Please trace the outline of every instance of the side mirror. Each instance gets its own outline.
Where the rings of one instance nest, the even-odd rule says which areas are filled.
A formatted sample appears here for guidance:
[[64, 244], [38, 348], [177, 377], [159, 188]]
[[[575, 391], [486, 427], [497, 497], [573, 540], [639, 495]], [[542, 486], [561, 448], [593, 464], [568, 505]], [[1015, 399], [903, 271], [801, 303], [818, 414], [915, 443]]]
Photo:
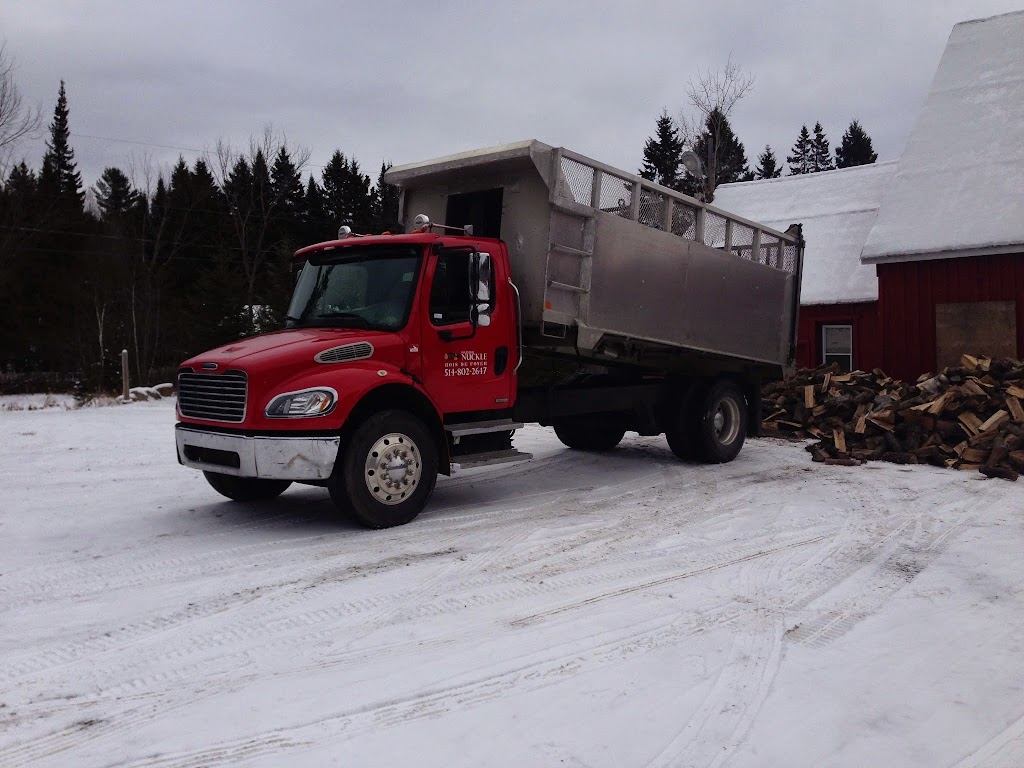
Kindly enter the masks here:
[[485, 252], [474, 252], [471, 257], [469, 274], [470, 284], [469, 288], [473, 306], [471, 310], [477, 324], [484, 327], [489, 326], [492, 307], [491, 303], [492, 299], [491, 289], [492, 283], [492, 264], [490, 254]]

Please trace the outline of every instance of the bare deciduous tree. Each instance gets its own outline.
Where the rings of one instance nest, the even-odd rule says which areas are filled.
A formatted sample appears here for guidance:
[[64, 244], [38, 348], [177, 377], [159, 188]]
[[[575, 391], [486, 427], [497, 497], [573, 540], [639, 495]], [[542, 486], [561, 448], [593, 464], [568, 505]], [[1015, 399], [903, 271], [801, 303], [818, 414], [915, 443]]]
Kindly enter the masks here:
[[0, 43], [0, 177], [5, 179], [8, 163], [16, 145], [22, 139], [36, 136], [41, 123], [41, 113], [38, 106], [34, 107], [27, 105], [20, 90], [15, 83], [14, 76], [15, 64], [12, 58], [8, 56], [5, 43]]
[[729, 119], [737, 103], [752, 90], [755, 80], [754, 76], [745, 72], [730, 56], [721, 69], [700, 71], [688, 82], [687, 95], [690, 109], [678, 118], [679, 131], [688, 147], [695, 149], [702, 136], [707, 132], [706, 151], [699, 153], [704, 164], [703, 195], [705, 200], [711, 201], [717, 185], [724, 147], [722, 139]]

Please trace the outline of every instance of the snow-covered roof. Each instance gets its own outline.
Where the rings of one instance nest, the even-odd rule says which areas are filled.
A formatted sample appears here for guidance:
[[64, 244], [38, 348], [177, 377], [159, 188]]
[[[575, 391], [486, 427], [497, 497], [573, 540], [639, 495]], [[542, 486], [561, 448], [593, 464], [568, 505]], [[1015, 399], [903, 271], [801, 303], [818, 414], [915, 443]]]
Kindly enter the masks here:
[[959, 24], [953, 28], [926, 100], [918, 116], [892, 184], [882, 202], [876, 222], [867, 239], [863, 253], [864, 262], [899, 261], [918, 258], [951, 257], [1024, 250], [1024, 10]]
[[715, 190], [714, 205], [777, 230], [785, 230], [790, 224], [801, 223], [806, 244], [801, 301], [805, 305], [878, 301], [877, 279], [874, 266], [861, 264], [860, 255], [867, 236], [874, 222], [883, 193], [896, 172], [896, 161], [773, 179], [722, 185]]

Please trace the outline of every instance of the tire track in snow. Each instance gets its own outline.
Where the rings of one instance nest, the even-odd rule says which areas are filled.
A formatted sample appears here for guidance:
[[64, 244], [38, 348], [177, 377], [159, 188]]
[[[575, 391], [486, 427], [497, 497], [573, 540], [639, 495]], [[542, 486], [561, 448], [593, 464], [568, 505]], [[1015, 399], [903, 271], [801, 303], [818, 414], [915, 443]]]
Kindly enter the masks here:
[[[840, 558], [840, 566], [822, 582], [823, 589], [813, 589], [789, 604], [791, 609], [805, 608], [842, 585], [852, 583], [853, 594], [844, 595], [828, 610], [802, 622], [787, 632], [788, 642], [813, 647], [823, 647], [843, 636], [867, 618], [881, 610], [892, 598], [940, 555], [955, 534], [972, 523], [975, 516], [957, 511], [950, 513], [942, 502], [945, 490], [941, 489], [919, 494], [908, 488], [897, 489], [912, 507], [902, 513], [903, 519], [898, 525], [853, 553], [852, 557]], [[882, 511], [879, 496], [868, 489], [853, 487], [850, 494], [869, 512], [877, 514]], [[952, 523], [944, 521], [953, 516]]]
[[703, 612], [679, 618], [678, 614], [647, 622], [642, 630], [605, 632], [594, 636], [589, 644], [577, 642], [549, 651], [518, 659], [467, 681], [465, 676], [437, 683], [425, 691], [367, 704], [304, 724], [280, 729], [252, 737], [237, 739], [197, 750], [135, 759], [120, 763], [125, 768], [181, 768], [231, 766], [248, 759], [271, 756], [280, 757], [325, 740], [345, 738], [480, 705], [507, 695], [534, 691], [609, 664], [617, 664], [628, 658], [679, 642], [689, 636], [736, 621], [739, 615], [729, 600]]
[[[514, 692], [518, 694], [555, 684], [566, 677], [575, 676], [609, 663], [620, 663], [627, 657], [677, 643], [685, 638], [717, 626], [729, 626], [742, 619], [742, 612], [731, 598], [686, 615], [682, 618], [660, 619], [637, 632], [602, 633], [596, 636], [597, 644], [584, 646], [577, 642], [553, 656], [549, 653], [512, 669], [497, 670], [469, 683], [440, 684], [415, 695], [372, 704], [303, 725], [276, 730], [268, 734], [227, 742], [205, 749], [141, 759], [124, 764], [132, 768], [184, 768], [196, 765], [209, 766], [233, 765], [243, 760], [271, 756], [279, 757], [325, 739], [350, 738], [358, 734], [479, 705]], [[751, 663], [751, 671], [739, 676], [738, 680], [755, 681], [763, 699], [771, 678], [759, 664]], [[799, 545], [795, 542], [764, 553], [762, 557]], [[744, 558], [733, 564], [749, 562], [751, 558]], [[652, 588], [656, 585], [635, 585], [639, 588]], [[825, 537], [800, 542], [807, 544]], [[614, 634], [621, 635], [610, 641], [608, 637]]]
[[[705, 766], [714, 767], [721, 766], [742, 742], [751, 727], [767, 696], [781, 663], [783, 620], [781, 611], [762, 607], [755, 614], [752, 628], [738, 621], [730, 655], [698, 710], [650, 763], [647, 768], [660, 768]], [[769, 588], [773, 594], [779, 590], [781, 559], [756, 562], [743, 575], [742, 581], [747, 599], [761, 606], [770, 605]]]
[[956, 763], [955, 768], [1020, 768], [1024, 763], [1024, 716], [1022, 716], [973, 753]]

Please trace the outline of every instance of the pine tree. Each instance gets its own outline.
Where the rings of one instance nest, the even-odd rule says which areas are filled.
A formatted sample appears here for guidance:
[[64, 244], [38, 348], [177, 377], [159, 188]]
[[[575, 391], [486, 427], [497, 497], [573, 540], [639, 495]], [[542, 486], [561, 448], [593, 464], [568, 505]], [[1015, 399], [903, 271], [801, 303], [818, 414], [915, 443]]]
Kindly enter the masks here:
[[396, 186], [386, 183], [383, 177], [387, 170], [391, 167], [388, 163], [382, 162], [376, 186], [373, 191], [374, 225], [373, 232], [380, 232], [389, 231], [393, 233], [397, 233], [402, 231], [398, 218], [399, 200], [399, 190]]
[[874, 163], [877, 159], [877, 155], [873, 150], [872, 141], [860, 124], [858, 120], [854, 119], [842, 137], [841, 145], [836, 149], [836, 167], [843, 168]]
[[830, 149], [829, 142], [820, 123], [816, 122], [814, 129], [814, 137], [812, 141], [812, 158], [813, 172], [818, 172], [828, 170], [832, 170], [834, 167]]
[[302, 242], [313, 243], [329, 239], [336, 235], [336, 229], [331, 233], [332, 224], [327, 213], [327, 206], [324, 191], [311, 174], [306, 187], [305, 196], [305, 206], [307, 218], [306, 230]]
[[124, 220], [136, 210], [142, 199], [141, 193], [134, 189], [128, 177], [119, 169], [115, 167], [106, 167], [94, 188], [98, 205], [102, 214], [104, 221], [115, 222]]
[[758, 164], [754, 171], [756, 179], [769, 179], [779, 177], [782, 169], [778, 166], [776, 158], [769, 145], [765, 145], [765, 149], [758, 157]]
[[656, 124], [656, 136], [648, 138], [644, 150], [644, 163], [638, 174], [643, 178], [676, 190], [681, 189], [682, 175], [681, 159], [684, 149], [683, 142], [673, 121], [664, 108]]
[[787, 161], [791, 175], [799, 175], [813, 172], [813, 150], [812, 141], [806, 125], [803, 125], [792, 150], [792, 154], [787, 156]]
[[322, 172], [322, 186], [324, 195], [326, 214], [335, 228], [345, 225], [350, 226], [355, 232], [364, 233], [372, 230], [373, 216], [369, 177], [362, 174], [356, 159], [349, 160], [337, 149]]
[[[738, 181], [753, 180], [753, 175], [749, 168], [743, 144], [736, 137], [726, 116], [716, 108], [708, 115], [704, 129], [692, 148], [705, 164], [704, 194], [706, 202], [713, 202], [714, 191], [719, 185]], [[687, 194], [693, 194], [695, 180], [688, 176]], [[700, 189], [700, 182], [696, 180], [696, 187]]]
[[287, 148], [283, 145], [279, 148], [271, 173], [271, 188], [274, 198], [278, 200], [280, 212], [281, 228], [287, 232], [297, 232], [305, 217], [305, 192], [300, 174], [292, 160]]
[[81, 177], [77, 169], [74, 157], [74, 152], [70, 145], [69, 113], [64, 80], [60, 84], [58, 99], [55, 109], [53, 122], [49, 126], [50, 138], [47, 142], [40, 175], [40, 186], [44, 194], [67, 211], [83, 213], [85, 196]]

